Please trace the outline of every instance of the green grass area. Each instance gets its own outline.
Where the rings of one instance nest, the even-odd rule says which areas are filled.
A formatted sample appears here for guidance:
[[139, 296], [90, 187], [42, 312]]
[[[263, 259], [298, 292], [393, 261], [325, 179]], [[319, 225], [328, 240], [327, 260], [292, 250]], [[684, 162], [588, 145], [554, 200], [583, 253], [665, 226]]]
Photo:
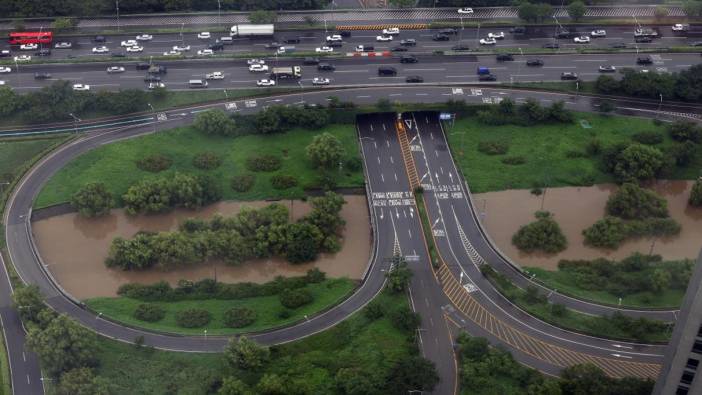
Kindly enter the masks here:
[[431, 231], [431, 224], [429, 220], [428, 215], [426, 211], [426, 207], [424, 202], [423, 193], [415, 193], [415, 199], [419, 215], [421, 220], [424, 237], [428, 247], [429, 254], [431, 258], [433, 267], [439, 267], [439, 257], [438, 252], [435, 245], [435, 241]]
[[[535, 280], [544, 284], [549, 288], [558, 290], [558, 292], [598, 303], [617, 305], [619, 304], [619, 297], [607, 291], [594, 291], [581, 288], [578, 284], [578, 277], [572, 273], [559, 270], [553, 271], [532, 267], [524, 267], [525, 271], [536, 275]], [[644, 292], [628, 295], [621, 299], [621, 306], [635, 308], [679, 308], [685, 293], [685, 289], [667, 289], [655, 295], [649, 292]]]
[[[572, 186], [613, 182], [613, 177], [601, 170], [599, 158], [584, 155], [586, 145], [593, 139], [599, 140], [604, 147], [619, 142], [630, 142], [633, 134], [645, 131], [658, 131], [665, 136], [664, 143], [655, 146], [665, 151], [673, 143], [665, 131], [665, 125], [657, 125], [651, 120], [631, 117], [611, 116], [588, 113], [575, 113], [576, 122], [569, 124], [545, 124], [533, 126], [522, 126], [512, 125], [492, 126], [482, 124], [474, 117], [457, 120], [453, 128], [447, 127], [448, 139], [457, 162], [474, 193], [511, 189], [528, 189], [536, 185], [559, 186]], [[702, 155], [697, 155], [687, 168], [675, 167], [667, 178], [676, 179], [694, 179], [702, 165]], [[509, 151], [504, 155], [487, 155], [476, 150], [480, 141], [505, 141], [509, 143]], [[527, 163], [519, 165], [504, 164], [501, 160], [508, 156], [523, 156]], [[568, 152], [584, 153], [581, 157], [569, 157]], [[583, 128], [581, 121], [587, 122], [592, 128]]]
[[[207, 329], [207, 334], [230, 334], [260, 331], [289, 324], [304, 319], [305, 315], [310, 316], [343, 300], [354, 289], [355, 283], [351, 280], [342, 277], [341, 279], [328, 279], [321, 283], [307, 285], [305, 288], [309, 290], [314, 298], [312, 303], [290, 311], [291, 315], [287, 318], [280, 318], [279, 313], [286, 309], [281, 305], [278, 295], [266, 296], [234, 300], [220, 300], [216, 299], [202, 300], [193, 300], [170, 302], [151, 302], [163, 307], [166, 311], [166, 316], [160, 321], [152, 323], [138, 320], [132, 316], [137, 306], [145, 302], [124, 297], [108, 298], [95, 298], [84, 301], [88, 307], [97, 312], [102, 313], [105, 317], [131, 325], [159, 331], [184, 334], [203, 334], [203, 330]], [[176, 323], [175, 316], [177, 312], [193, 308], [204, 309], [212, 313], [212, 320], [204, 328], [181, 328]], [[245, 307], [256, 311], [257, 318], [255, 322], [244, 328], [227, 328], [223, 321], [224, 311], [238, 307]]]
[[595, 81], [581, 81], [576, 85], [576, 81], [551, 81], [549, 82], [540, 82], [516, 83], [512, 84], [506, 83], [501, 84], [506, 87], [523, 88], [528, 88], [560, 92], [577, 93], [596, 93], [595, 88]]
[[99, 361], [98, 374], [109, 381], [114, 386], [114, 393], [127, 394], [195, 394], [214, 393], [222, 377], [234, 376], [252, 386], [266, 373], [276, 373], [289, 382], [304, 385], [304, 393], [317, 394], [329, 394], [340, 393], [335, 384], [334, 377], [340, 368], [359, 368], [375, 374], [385, 374], [395, 361], [409, 354], [412, 348], [412, 334], [400, 331], [392, 325], [387, 313], [396, 309], [407, 307], [408, 303], [403, 293], [395, 295], [383, 292], [376, 299], [386, 311], [385, 316], [372, 321], [358, 313], [332, 328], [301, 340], [272, 348], [270, 362], [260, 371], [241, 371], [228, 367], [221, 354], [177, 353], [141, 348], [102, 338], [96, 356]]
[[[298, 129], [285, 133], [269, 135], [252, 135], [235, 138], [204, 136], [191, 127], [184, 127], [106, 145], [91, 151], [75, 159], [59, 171], [46, 185], [35, 202], [35, 208], [68, 201], [74, 192], [89, 181], [103, 181], [120, 203], [121, 197], [131, 185], [144, 178], [161, 176], [179, 172], [210, 175], [218, 182], [223, 193], [223, 199], [250, 200], [273, 198], [296, 198], [302, 196], [304, 187], [317, 184], [320, 175], [307, 158], [305, 149], [315, 135], [327, 131], [340, 139], [345, 150], [346, 159], [358, 157], [357, 137], [353, 125], [331, 125], [322, 129], [313, 131]], [[256, 179], [252, 189], [246, 192], [235, 192], [229, 184], [233, 176], [251, 172], [244, 165], [249, 156], [262, 154], [276, 155], [282, 159], [282, 170], [270, 173], [256, 172]], [[136, 168], [136, 160], [152, 154], [163, 154], [174, 160], [171, 168], [156, 175]], [[222, 157], [222, 165], [214, 170], [206, 171], [195, 168], [192, 163], [194, 156], [205, 151], [213, 151]], [[338, 186], [363, 186], [363, 171], [349, 171], [344, 168], [342, 172], [334, 171]], [[298, 180], [298, 186], [285, 190], [272, 189], [270, 178], [275, 174], [294, 175]]]
[[5, 346], [4, 337], [0, 336], [0, 395], [12, 395], [10, 372], [9, 367], [9, 362], [7, 352], [7, 350]]
[[[31, 161], [34, 157], [64, 140], [65, 136], [51, 136], [51, 137], [16, 139], [4, 139], [0, 140], [0, 182], [8, 182], [12, 180], [23, 172], [23, 168], [26, 163]], [[5, 186], [0, 186], [0, 191], [4, 189]]]

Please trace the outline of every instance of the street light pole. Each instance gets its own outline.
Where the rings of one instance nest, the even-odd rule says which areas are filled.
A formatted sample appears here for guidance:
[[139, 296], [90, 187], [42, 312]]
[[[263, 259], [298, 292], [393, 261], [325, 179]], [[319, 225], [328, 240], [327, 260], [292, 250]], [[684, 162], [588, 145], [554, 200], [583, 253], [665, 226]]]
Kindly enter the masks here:
[[218, 26], [219, 24], [221, 28], [221, 0], [217, 0], [218, 4]]
[[183, 35], [184, 23], [181, 23], [180, 35], [181, 41], [181, 46], [184, 46], [184, 39]]
[[304, 92], [302, 83], [299, 79], [297, 82], [300, 87], [300, 100], [301, 104], [304, 104]]
[[81, 120], [81, 119], [77, 117], [72, 113], [69, 113], [69, 117], [70, 115], [73, 119], [74, 123], [74, 133], [77, 134], [77, 123], [82, 121]]
[[115, 0], [116, 7], [117, 23], [117, 30], [119, 33], [120, 29], [120, 25], [119, 4], [119, 0]]
[[157, 121], [154, 107], [150, 104], [152, 103], [147, 103], [147, 104], [150, 108], [152, 112], [153, 120], [153, 131], [155, 134], [156, 130], [156, 123]]

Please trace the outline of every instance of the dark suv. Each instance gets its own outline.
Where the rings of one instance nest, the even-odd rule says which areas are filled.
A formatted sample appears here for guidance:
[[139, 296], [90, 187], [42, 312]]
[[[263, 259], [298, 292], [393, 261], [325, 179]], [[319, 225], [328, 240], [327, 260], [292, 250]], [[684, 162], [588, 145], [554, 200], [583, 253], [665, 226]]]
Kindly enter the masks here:
[[34, 73], [34, 78], [38, 80], [49, 79], [52, 77], [50, 73], [46, 72], [38, 72]]
[[400, 59], [400, 63], [417, 63], [418, 61], [417, 57], [413, 55], [403, 55]]
[[387, 66], [380, 66], [378, 69], [378, 75], [381, 76], [394, 76], [397, 74], [397, 70], [393, 67]]
[[303, 64], [306, 65], [318, 65], [320, 61], [319, 62], [319, 58], [307, 57], [305, 59], [304, 57]]
[[450, 39], [450, 37], [448, 35], [439, 33], [439, 34], [434, 35], [432, 39], [434, 41], [449, 41]]
[[325, 63], [320, 63], [317, 65], [317, 69], [320, 71], [333, 71], [335, 70], [335, 66], [331, 65], [333, 64]]
[[514, 60], [514, 56], [510, 54], [499, 54], [496, 56], [496, 60], [499, 61], [512, 61]]
[[561, 75], [561, 80], [578, 80], [578, 74], [574, 72], [562, 72]]
[[538, 59], [528, 59], [526, 63], [527, 66], [543, 66], [544, 64], [544, 62], [542, 60]]
[[651, 57], [647, 56], [643, 57], [638, 57], [636, 63], [640, 65], [648, 65], [653, 63], [653, 61]]

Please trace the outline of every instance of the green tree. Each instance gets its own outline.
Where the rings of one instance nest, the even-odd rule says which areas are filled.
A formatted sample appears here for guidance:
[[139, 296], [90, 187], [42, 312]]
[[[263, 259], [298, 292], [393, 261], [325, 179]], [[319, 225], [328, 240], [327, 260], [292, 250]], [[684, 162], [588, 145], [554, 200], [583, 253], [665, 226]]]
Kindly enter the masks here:
[[100, 182], [90, 182], [82, 186], [82, 187], [71, 196], [71, 205], [78, 210], [79, 214], [86, 217], [95, 217], [109, 214], [111, 208], [113, 204], [113, 199], [111, 194], [107, 189], [104, 183]]
[[108, 395], [111, 393], [109, 389], [109, 384], [104, 378], [96, 377], [92, 369], [84, 367], [70, 370], [61, 375], [56, 391], [56, 395]]
[[462, 360], [467, 359], [473, 361], [481, 361], [488, 355], [490, 350], [487, 339], [480, 337], [472, 337], [462, 331], [457, 338], [457, 342], [459, 345], [459, 355]]
[[694, 183], [691, 189], [690, 195], [688, 201], [688, 203], [692, 206], [698, 207], [702, 206], [702, 177], [699, 177]]
[[393, 106], [392, 102], [389, 99], [385, 98], [381, 98], [376, 102], [376, 106], [379, 112], [388, 112], [392, 110]]
[[621, 89], [620, 81], [610, 76], [604, 75], [600, 75], [595, 81], [595, 88], [597, 92], [605, 94], [611, 94], [619, 92]]
[[388, 4], [394, 7], [401, 8], [409, 8], [414, 6], [416, 2], [416, 0], [388, 0]]
[[592, 364], [586, 364], [574, 365], [563, 369], [561, 376], [561, 389], [564, 394], [609, 394], [609, 386], [610, 380], [600, 368]]
[[258, 133], [263, 134], [267, 134], [281, 132], [283, 129], [280, 115], [278, 110], [274, 107], [270, 107], [261, 111], [256, 114], [254, 122]]
[[247, 385], [242, 381], [233, 377], [225, 377], [219, 390], [217, 395], [252, 395], [252, 393], [249, 389]]
[[524, 1], [519, 4], [518, 9], [518, 14], [519, 18], [528, 22], [538, 22], [543, 20], [553, 15], [553, 9], [551, 5], [544, 3], [531, 3], [527, 1]]
[[439, 381], [439, 377], [433, 362], [419, 356], [406, 356], [401, 359], [392, 367], [388, 376], [386, 386], [388, 394], [397, 395], [405, 395], [411, 390], [415, 390], [431, 392]]
[[309, 262], [315, 260], [319, 251], [320, 245], [324, 237], [318, 228], [312, 224], [302, 222], [287, 225], [287, 241], [285, 250], [287, 260], [292, 263], [300, 263]]
[[0, 86], [0, 116], [4, 117], [15, 113], [18, 109], [20, 101], [22, 96], [18, 95], [8, 86]]
[[407, 307], [401, 307], [394, 311], [391, 315], [391, 320], [394, 326], [399, 329], [404, 331], [411, 332], [417, 329], [421, 323], [421, 317], [416, 313]]
[[684, 11], [687, 16], [702, 16], [702, 1], [696, 0], [688, 0], [683, 3], [683, 9]]
[[331, 169], [339, 165], [344, 154], [344, 149], [340, 140], [335, 136], [327, 132], [325, 132], [314, 136], [311, 143], [306, 148], [306, 152], [308, 157], [317, 168]]
[[655, 293], [660, 293], [670, 288], [672, 277], [670, 273], [667, 270], [659, 268], [655, 268], [651, 275], [650, 282], [650, 286], [651, 290]]
[[222, 110], [209, 110], [199, 113], [196, 117], [193, 125], [196, 129], [205, 134], [212, 135], [232, 136], [236, 134], [236, 126], [233, 120]]
[[537, 220], [521, 227], [512, 237], [512, 243], [521, 250], [529, 252], [530, 251], [541, 250], [548, 253], [555, 253], [564, 250], [567, 245], [567, 240], [560, 227], [549, 212], [537, 212], [535, 215]]
[[37, 353], [44, 369], [53, 377], [57, 377], [62, 373], [77, 368], [90, 366], [95, 363], [95, 357], [96, 341], [95, 334], [73, 321], [67, 316], [63, 314], [51, 320], [45, 328], [30, 328], [26, 340], [28, 348]]
[[66, 17], [57, 17], [51, 24], [51, 28], [58, 32], [63, 32], [71, 30], [75, 27], [76, 20], [72, 18]]
[[394, 293], [404, 292], [407, 288], [412, 275], [412, 271], [408, 266], [405, 258], [401, 256], [396, 256], [392, 258], [392, 267], [386, 274], [388, 288]]
[[660, 173], [665, 164], [665, 159], [662, 152], [657, 148], [639, 144], [631, 144], [621, 152], [616, 159], [614, 164], [613, 173], [620, 182], [635, 182], [641, 180], [653, 179]]
[[568, 15], [575, 21], [579, 21], [585, 14], [587, 10], [586, 5], [581, 1], [574, 1], [568, 5], [567, 8]]
[[269, 24], [274, 23], [277, 19], [277, 15], [274, 11], [261, 10], [257, 10], [251, 12], [248, 17], [250, 22], [253, 24]]
[[38, 314], [46, 308], [42, 296], [37, 285], [27, 285], [25, 286], [20, 286], [15, 288], [12, 296], [13, 302], [13, 306], [18, 312], [23, 321], [30, 321], [34, 322], [38, 321]]
[[661, 19], [669, 15], [669, 10], [666, 6], [657, 5], [654, 11], [654, 15], [656, 19]]
[[341, 389], [342, 393], [346, 395], [381, 395], [382, 393], [383, 378], [378, 376], [377, 372], [371, 369], [355, 368], [341, 368], [336, 372], [335, 380], [337, 387]]
[[606, 205], [606, 212], [610, 215], [626, 219], [642, 219], [652, 217], [663, 218], [668, 217], [667, 201], [654, 192], [640, 187], [636, 184], [630, 183], [624, 183], [618, 190], [610, 195]]
[[224, 352], [226, 359], [230, 365], [238, 369], [251, 370], [259, 369], [269, 361], [270, 353], [268, 347], [262, 346], [244, 336], [237, 338], [232, 338], [229, 343]]
[[590, 245], [595, 247], [614, 248], [618, 247], [621, 242], [627, 237], [627, 226], [619, 217], [606, 216], [602, 219], [597, 221], [591, 226], [583, 231], [585, 244]]
[[687, 120], [680, 120], [672, 123], [667, 126], [667, 131], [672, 139], [679, 142], [685, 142], [690, 141], [694, 143], [699, 143], [702, 139], [702, 129], [695, 121]]

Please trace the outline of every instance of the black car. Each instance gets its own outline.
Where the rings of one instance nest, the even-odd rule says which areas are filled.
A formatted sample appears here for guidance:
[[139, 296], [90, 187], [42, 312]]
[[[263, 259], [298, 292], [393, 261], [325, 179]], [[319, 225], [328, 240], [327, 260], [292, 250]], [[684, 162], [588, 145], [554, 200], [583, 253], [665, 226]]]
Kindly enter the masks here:
[[513, 34], [525, 34], [526, 32], [526, 27], [522, 26], [520, 26], [516, 27], [510, 28], [509, 32]]
[[150, 83], [151, 82], [161, 82], [161, 77], [157, 75], [150, 74], [144, 77], [144, 82]]
[[52, 77], [50, 73], [46, 72], [37, 72], [35, 73], [34, 74], [34, 78], [38, 80], [46, 79], [50, 79]]
[[322, 71], [334, 71], [336, 67], [328, 63], [319, 63], [317, 66], [317, 70]]
[[496, 81], [497, 79], [496, 75], [490, 74], [479, 75], [479, 81]]
[[265, 48], [268, 49], [277, 49], [284, 45], [282, 44], [277, 42], [273, 42], [265, 45]]
[[393, 52], [404, 52], [408, 51], [408, 48], [401, 46], [396, 46], [389, 49]]
[[702, 41], [698, 41], [691, 43], [690, 46], [698, 47], [702, 46]]
[[449, 41], [450, 39], [450, 37], [448, 35], [444, 34], [435, 34], [432, 38], [433, 41]]
[[400, 63], [417, 63], [418, 61], [417, 57], [413, 55], [403, 55], [400, 59]]
[[300, 43], [300, 39], [298, 38], [286, 38], [282, 41], [286, 44], [296, 44]]
[[619, 49], [623, 49], [627, 48], [627, 47], [626, 43], [612, 43], [614, 44], [610, 44], [611, 49], [612, 48]]
[[496, 60], [499, 61], [512, 61], [514, 60], [514, 56], [511, 54], [499, 54], [496, 56]]
[[445, 29], [440, 29], [438, 32], [438, 34], [452, 35], [458, 33], [458, 30], [454, 28], [443, 28]]
[[406, 82], [409, 83], [420, 83], [424, 82], [424, 81], [423, 77], [419, 76], [407, 76], [406, 78]]
[[149, 63], [137, 63], [136, 66], [136, 70], [147, 70], [150, 68], [151, 64]]
[[416, 40], [414, 39], [404, 39], [399, 43], [403, 46], [416, 46]]
[[549, 49], [559, 49], [560, 47], [561, 46], [557, 43], [547, 43], [542, 45], [542, 48]]
[[208, 48], [214, 51], [219, 51], [224, 50], [224, 44], [220, 42], [216, 42], [208, 45]]
[[644, 56], [646, 57], [638, 57], [636, 63], [640, 65], [645, 65], [652, 64], [653, 62], [652, 58], [648, 56]]
[[578, 36], [580, 35], [576, 32], [563, 29], [556, 32], [555, 36], [560, 39], [568, 39], [573, 38]]
[[341, 47], [343, 46], [343, 42], [339, 41], [331, 41], [333, 42], [329, 42], [326, 44], [328, 47], [337, 48]]
[[578, 80], [578, 76], [577, 73], [571, 72], [562, 72], [561, 75], [561, 80]]
[[653, 39], [651, 37], [645, 36], [638, 36], [636, 37], [635, 38], [635, 42], [638, 43], [649, 43], [653, 42]]
[[451, 50], [456, 51], [469, 51], [470, 49], [471, 48], [467, 45], [461, 44], [457, 45], [454, 45], [451, 49]]
[[351, 32], [349, 31], [340, 31], [335, 34], [337, 34], [343, 37], [351, 37]]
[[0, 57], [10, 57], [11, 55], [11, 51], [9, 50], [0, 50]]
[[319, 58], [307, 57], [305, 59], [304, 57], [303, 64], [306, 65], [316, 65], [320, 63]]
[[51, 50], [47, 48], [43, 48], [41, 49], [34, 54], [37, 56], [50, 56], [51, 54]]
[[378, 69], [378, 75], [381, 76], [395, 76], [397, 73], [397, 69], [393, 67], [387, 66], [380, 66]]
[[526, 63], [527, 66], [536, 66], [534, 67], [543, 66], [544, 64], [544, 62], [540, 59], [528, 59]]
[[104, 36], [100, 35], [94, 37], [93, 41], [97, 43], [102, 43], [106, 42], [106, 38]]
[[118, 58], [116, 57], [122, 58], [126, 57], [126, 54], [123, 52], [113, 52], [111, 55], [111, 57]]

